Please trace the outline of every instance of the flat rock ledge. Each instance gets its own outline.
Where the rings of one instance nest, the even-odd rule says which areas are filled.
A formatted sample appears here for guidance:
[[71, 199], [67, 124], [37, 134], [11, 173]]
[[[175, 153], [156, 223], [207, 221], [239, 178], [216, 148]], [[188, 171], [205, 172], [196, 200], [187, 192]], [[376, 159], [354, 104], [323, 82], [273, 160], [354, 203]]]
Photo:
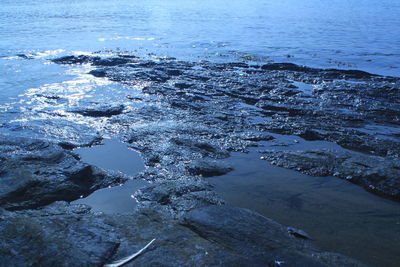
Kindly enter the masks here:
[[333, 176], [341, 178], [362, 186], [367, 190], [379, 195], [399, 201], [400, 201], [400, 161], [396, 159], [389, 160], [378, 156], [373, 156], [340, 151], [320, 150], [314, 150], [310, 151], [264, 151], [262, 159], [268, 160], [273, 164], [278, 166], [296, 170], [311, 176]]
[[14, 266], [102, 266], [106, 263], [133, 254], [155, 237], [156, 241], [140, 256], [125, 266], [292, 266], [364, 266], [359, 263], [346, 257], [332, 253], [322, 252], [312, 247], [309, 241], [293, 236], [287, 228], [254, 212], [244, 209], [227, 206], [210, 206], [194, 209], [178, 220], [166, 217], [158, 212], [157, 208], [141, 209], [130, 215], [117, 215], [113, 216], [92, 213], [86, 205], [70, 205], [64, 202], [57, 202], [44, 208], [12, 212], [0, 210], [0, 234], [4, 237], [0, 241], [0, 263], [5, 264], [10, 263]]

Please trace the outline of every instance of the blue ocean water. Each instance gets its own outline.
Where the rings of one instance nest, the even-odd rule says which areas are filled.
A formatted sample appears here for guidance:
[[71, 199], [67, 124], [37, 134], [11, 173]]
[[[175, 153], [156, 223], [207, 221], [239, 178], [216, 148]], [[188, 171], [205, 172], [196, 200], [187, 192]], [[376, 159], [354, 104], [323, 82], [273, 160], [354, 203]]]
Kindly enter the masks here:
[[[78, 51], [92, 52], [104, 49], [130, 51], [142, 55], [151, 53], [160, 56], [170, 56], [187, 60], [198, 60], [202, 59], [224, 61], [247, 59], [258, 61], [291, 62], [319, 67], [333, 67], [359, 69], [385, 75], [400, 76], [400, 1], [386, 0], [333, 0], [329, 1], [317, 0], [213, 0], [113, 0], [40, 0], [36, 1], [24, 0], [2, 0], [0, 8], [0, 102], [44, 81], [64, 78], [57, 76], [57, 68], [42, 65], [49, 58]], [[12, 58], [18, 54], [29, 54], [36, 55], [36, 60], [28, 63], [20, 58]]]
[[389, 0], [333, 0], [329, 1], [317, 0], [257, 0], [249, 1], [230, 0], [204, 1], [188, 0], [117, 0], [113, 1], [99, 0], [41, 0], [35, 1], [21, 0], [17, 1], [3, 0], [0, 9], [0, 22], [1, 36], [0, 55], [11, 55], [16, 52], [53, 50], [57, 49], [91, 51], [103, 48], [137, 49], [160, 54], [193, 59], [198, 56], [215, 56], [216, 54], [247, 53], [276, 60], [283, 60], [289, 55], [300, 62], [323, 66], [343, 65], [375, 71], [375, 72], [396, 74], [395, 69], [400, 67], [400, 2]]

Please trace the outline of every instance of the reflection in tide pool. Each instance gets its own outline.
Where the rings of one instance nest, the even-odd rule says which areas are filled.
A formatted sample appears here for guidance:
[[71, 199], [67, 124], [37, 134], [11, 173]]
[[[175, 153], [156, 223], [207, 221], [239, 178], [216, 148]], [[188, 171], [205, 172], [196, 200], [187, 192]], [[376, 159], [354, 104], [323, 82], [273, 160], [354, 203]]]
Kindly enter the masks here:
[[141, 180], [128, 180], [125, 184], [118, 186], [107, 188], [101, 189], [96, 191], [87, 197], [71, 202], [74, 204], [85, 204], [90, 206], [94, 212], [102, 212], [108, 214], [115, 214], [132, 213], [137, 205], [137, 202], [133, 195], [136, 191], [148, 185], [147, 181]]
[[[114, 139], [105, 139], [103, 145], [96, 146], [88, 148], [80, 148], [73, 151], [78, 153], [83, 161], [96, 166], [107, 170], [118, 171], [128, 175], [134, 175], [145, 169], [143, 161], [138, 153], [127, 148], [126, 145]], [[93, 211], [111, 214], [116, 213], [126, 213], [133, 212], [137, 204], [136, 200], [133, 198], [133, 194], [139, 189], [149, 184], [143, 180], [129, 180], [129, 181], [119, 186], [102, 189], [96, 191], [87, 197], [74, 201], [73, 204], [85, 204], [91, 206]]]
[[81, 160], [92, 165], [108, 170], [119, 171], [125, 174], [130, 175], [134, 175], [143, 170], [144, 170], [144, 164], [142, 159], [138, 153], [132, 150], [128, 149], [126, 145], [114, 139], [104, 139], [102, 145], [86, 148], [79, 148], [74, 150], [74, 152], [78, 153], [81, 158]]
[[230, 159], [231, 164], [237, 168], [226, 175], [209, 179], [214, 186], [216, 191], [230, 204], [254, 210], [281, 223], [302, 229], [311, 235], [316, 245], [325, 250], [341, 253], [360, 260], [365, 263], [375, 266], [396, 266], [400, 261], [400, 203], [389, 201], [370, 194], [360, 187], [334, 177], [312, 177], [290, 170], [274, 166], [267, 162], [259, 159], [261, 155], [253, 151], [248, 154], [234, 153]]

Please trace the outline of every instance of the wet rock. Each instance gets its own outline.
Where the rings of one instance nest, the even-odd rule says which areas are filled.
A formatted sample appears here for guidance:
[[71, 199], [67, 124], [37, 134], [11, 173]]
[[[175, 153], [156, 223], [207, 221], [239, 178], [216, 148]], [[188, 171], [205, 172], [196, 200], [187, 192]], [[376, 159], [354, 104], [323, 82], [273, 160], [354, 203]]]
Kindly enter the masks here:
[[339, 254], [321, 252], [313, 248], [309, 242], [290, 237], [284, 227], [251, 211], [227, 206], [210, 206], [192, 210], [182, 219], [177, 220], [167, 216], [153, 208], [140, 209], [129, 215], [114, 215], [94, 214], [84, 205], [70, 205], [64, 202], [58, 202], [44, 208], [14, 212], [2, 211], [0, 215], [0, 233], [4, 238], [0, 240], [0, 259], [2, 264], [16, 266], [48, 265], [61, 266], [99, 266], [127, 256], [139, 250], [153, 238], [157, 240], [139, 256], [126, 266], [178, 266], [193, 265], [216, 266], [237, 266], [241, 265], [262, 266], [271, 266], [278, 261], [283, 262], [288, 266], [296, 266], [300, 263], [309, 266], [326, 266], [324, 262], [329, 262], [329, 266], [363, 266]]
[[14, 210], [39, 207], [60, 200], [66, 200], [70, 201], [78, 198], [82, 195], [86, 195], [100, 188], [125, 180], [120, 177], [110, 177], [98, 169], [83, 163], [78, 160], [76, 155], [63, 149], [59, 146], [46, 141], [24, 138], [5, 139], [3, 135], [0, 142], [0, 158], [1, 162], [0, 177], [0, 206], [10, 210]]
[[[226, 206], [204, 179], [194, 176], [223, 174], [231, 169], [214, 160], [228, 157], [231, 151], [244, 151], [258, 142], [273, 140], [269, 132], [299, 136], [307, 140], [325, 140], [356, 150], [362, 148], [363, 152], [383, 156], [378, 157], [321, 151], [292, 154], [288, 151], [265, 152], [266, 158], [278, 165], [316, 175], [334, 175], [365, 186], [373, 185], [375, 193], [398, 196], [398, 179], [392, 178], [398, 176], [398, 136], [386, 133], [386, 129], [399, 126], [399, 79], [380, 77], [357, 71], [327, 70], [317, 69], [286, 63], [265, 65], [261, 68], [243, 63], [186, 62], [167, 59], [148, 60], [127, 56], [101, 58], [82, 55], [61, 58], [53, 61], [62, 64], [91, 64], [97, 68], [91, 74], [124, 84], [128, 94], [134, 94], [134, 98], [122, 94], [123, 107], [101, 103], [75, 110], [86, 116], [65, 115], [65, 119], [47, 119], [52, 110], [59, 109], [69, 110], [68, 103], [44, 109], [39, 105], [31, 109], [32, 116], [2, 126], [11, 133], [3, 140], [12, 140], [13, 134], [22, 133], [38, 138], [51, 140], [44, 144], [24, 145], [25, 141], [0, 145], [0, 188], [4, 188], [0, 204], [8, 209], [36, 208], [60, 199], [67, 200], [120, 180], [79, 161], [76, 155], [63, 149], [92, 144], [103, 135], [117, 135], [142, 155], [148, 168], [140, 177], [153, 183], [133, 194], [139, 202], [137, 211], [126, 215], [116, 214], [111, 216], [91, 213], [86, 207], [79, 208], [60, 203], [34, 210], [23, 210], [16, 212], [0, 211], [0, 233], [4, 236], [9, 233], [11, 242], [0, 242], [1, 262], [25, 266], [43, 262], [49, 265], [74, 266], [99, 265], [130, 255], [156, 237], [156, 242], [142, 255], [127, 266], [183, 266], [187, 265], [216, 266], [281, 266], [360, 266], [360, 264], [340, 255], [322, 252], [312, 247], [306, 234], [301, 229], [287, 228], [252, 211]], [[294, 82], [313, 84], [312, 93], [304, 93]], [[379, 125], [378, 132], [367, 132], [367, 124]], [[46, 261], [43, 255], [57, 255]], [[77, 118], [84, 124], [78, 125], [72, 121]], [[65, 242], [57, 240], [58, 231]], [[85, 125], [96, 125], [97, 130]]]
[[287, 227], [287, 230], [289, 234], [295, 237], [303, 239], [311, 239], [309, 240], [313, 239], [304, 231], [303, 230], [292, 227]]
[[178, 76], [183, 74], [184, 73], [180, 70], [176, 69], [169, 69], [165, 72], [169, 75], [172, 76]]
[[80, 56], [66, 56], [58, 58], [51, 60], [55, 63], [60, 64], [83, 64], [92, 63], [96, 61], [102, 59], [99, 57], [95, 57], [83, 55], [78, 55]]
[[190, 174], [195, 175], [199, 175], [204, 177], [208, 177], [224, 175], [233, 170], [231, 166], [226, 163], [219, 161], [207, 159], [200, 159], [202, 160], [197, 160], [187, 166], [187, 168]]
[[[308, 244], [298, 239], [291, 238], [284, 227], [273, 221], [249, 210], [227, 206], [209, 206], [202, 208], [196, 209], [188, 213], [184, 218], [183, 225], [205, 239], [220, 245], [235, 253], [231, 263], [235, 265], [249, 264], [253, 266], [273, 266], [279, 262], [288, 266], [324, 266], [314, 254], [312, 247]], [[332, 266], [361, 266], [361, 264], [345, 258], [343, 256], [335, 262]], [[335, 256], [333, 254], [327, 257], [330, 258]]]
[[23, 59], [33, 59], [34, 57], [32, 55], [26, 54], [17, 54], [16, 56]]
[[57, 203], [44, 209], [34, 210], [19, 212], [5, 212], [0, 215], [0, 234], [2, 237], [0, 240], [0, 261], [3, 266], [101, 266], [108, 262], [119, 246], [119, 242], [117, 235], [109, 225], [105, 222], [104, 218], [96, 216], [84, 216], [88, 213], [88, 209], [75, 207], [71, 208], [65, 203]]
[[69, 111], [71, 112], [80, 114], [84, 116], [97, 117], [110, 117], [116, 115], [118, 115], [122, 113], [125, 107], [124, 105], [113, 105], [109, 104], [105, 105], [101, 104], [96, 104], [98, 105], [92, 105], [88, 107], [80, 108], [76, 108]]
[[176, 216], [179, 216], [192, 209], [212, 205], [225, 203], [215, 193], [211, 191], [211, 186], [206, 184], [199, 180], [186, 178], [173, 181], [165, 181], [157, 182], [150, 186], [142, 189], [135, 193], [135, 197], [139, 202], [141, 207], [153, 207], [158, 206], [168, 214]]
[[261, 69], [266, 70], [294, 71], [299, 72], [313, 73], [317, 73], [325, 78], [332, 79], [350, 78], [359, 79], [363, 79], [373, 77], [378, 75], [371, 74], [367, 72], [356, 70], [350, 70], [328, 69], [320, 69], [307, 67], [298, 65], [291, 63], [273, 63], [267, 64], [262, 66]]
[[400, 161], [396, 159], [390, 160], [380, 157], [357, 154], [339, 151], [317, 150], [312, 151], [270, 151], [265, 153], [264, 159], [268, 160], [275, 165], [296, 170], [312, 176], [336, 176], [362, 186], [369, 191], [400, 201]]
[[185, 89], [189, 88], [193, 86], [193, 84], [182, 82], [177, 82], [179, 83], [175, 83], [174, 86], [180, 89]]
[[260, 141], [270, 141], [276, 138], [268, 134], [262, 133], [245, 133], [240, 137], [244, 140], [249, 141], [259, 142]]
[[261, 66], [262, 71], [263, 70], [275, 70], [292, 71], [297, 71], [301, 72], [312, 71], [312, 69], [307, 67], [301, 66], [291, 63], [270, 63], [272, 64], [268, 64]]
[[93, 76], [101, 78], [102, 77], [106, 77], [106, 71], [101, 69], [95, 69], [97, 70], [93, 70], [88, 73], [92, 75], [93, 75]]
[[92, 64], [95, 66], [115, 66], [131, 62], [133, 61], [129, 58], [123, 57], [114, 58], [116, 57], [112, 58], [109, 58], [94, 60]]
[[57, 144], [66, 149], [71, 149], [77, 147], [90, 146], [100, 141], [101, 137], [95, 129], [82, 124], [78, 124], [62, 119], [44, 119], [42, 120], [35, 120], [16, 122], [12, 122], [4, 124], [5, 131], [7, 134], [3, 139], [11, 139], [14, 137], [25, 137], [46, 140]]
[[145, 126], [133, 128], [130, 134], [129, 142], [133, 148], [141, 152], [146, 165], [153, 166], [157, 164], [164, 166], [179, 165], [186, 161], [208, 157], [216, 159], [221, 158], [225, 158], [229, 156], [229, 152], [225, 149], [223, 144], [217, 139], [212, 137], [215, 133], [214, 129], [200, 125], [195, 125], [188, 123], [172, 123], [168, 121], [160, 123], [160, 122], [151, 123]]
[[[141, 86], [143, 95], [150, 95], [159, 99], [161, 107], [150, 109], [148, 104], [155, 100], [146, 101], [146, 107], [137, 109], [125, 118], [111, 119], [108, 127], [115, 129], [122, 125], [131, 125], [133, 118], [138, 118], [145, 125], [149, 125], [146, 130], [133, 128], [124, 130], [133, 147], [142, 153], [148, 166], [176, 166], [182, 171], [186, 171], [183, 162], [206, 157], [221, 158], [229, 156], [228, 151], [245, 151], [248, 146], [256, 146], [259, 141], [268, 141], [269, 132], [280, 134], [298, 136], [308, 141], [322, 141], [333, 142], [347, 149], [372, 155], [381, 156], [389, 161], [400, 156], [400, 141], [396, 133], [400, 124], [400, 109], [398, 98], [400, 91], [400, 78], [384, 77], [357, 70], [319, 69], [288, 63], [274, 63], [261, 66], [253, 66], [243, 63], [215, 63], [204, 61], [195, 63], [165, 59], [149, 60], [134, 58], [125, 64], [122, 57], [109, 57], [101, 59], [91, 57], [77, 56], [63, 61], [90, 62], [94, 65], [102, 60], [119, 63], [114, 66], [103, 66], [93, 71], [93, 75], [110, 79], [131, 86]], [[207, 133], [192, 131], [187, 127], [184, 133], [179, 128], [182, 124], [203, 126], [212, 130]], [[200, 140], [215, 148], [200, 149], [193, 140]], [[184, 123], [171, 127], [165, 127], [166, 124], [178, 121]], [[249, 131], [255, 131], [254, 137], [244, 137]], [[174, 142], [175, 137], [192, 141]], [[147, 124], [158, 121], [158, 125]], [[369, 126], [378, 130], [370, 131]], [[237, 105], [244, 102], [247, 106]]]
[[319, 132], [314, 130], [307, 129], [298, 135], [304, 139], [310, 141], [320, 140], [324, 140], [324, 135]]

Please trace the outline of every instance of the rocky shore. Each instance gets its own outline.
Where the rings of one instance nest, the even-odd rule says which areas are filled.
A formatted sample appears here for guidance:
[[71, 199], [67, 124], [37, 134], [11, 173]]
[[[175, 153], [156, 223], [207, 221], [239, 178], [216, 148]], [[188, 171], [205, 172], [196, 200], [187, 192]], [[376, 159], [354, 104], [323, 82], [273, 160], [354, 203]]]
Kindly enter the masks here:
[[[126, 54], [108, 56], [69, 56], [52, 60], [56, 64], [88, 66], [90, 75], [120, 85], [125, 91], [110, 92], [76, 100], [68, 90], [52, 91], [47, 89], [29, 94], [29, 107], [21, 119], [2, 123], [0, 134], [0, 233], [0, 264], [19, 266], [51, 265], [64, 266], [99, 266], [137, 251], [154, 238], [158, 239], [131, 266], [214, 266], [363, 266], [359, 262], [342, 255], [322, 251], [314, 247], [309, 236], [300, 230], [280, 224], [249, 210], [230, 206], [214, 192], [206, 177], [226, 174], [236, 166], [229, 165], [229, 156], [232, 151], [246, 152], [248, 148], [277, 140], [281, 136], [292, 136], [305, 141], [322, 141], [335, 145], [322, 149], [293, 150], [289, 148], [260, 151], [260, 157], [274, 164], [315, 176], [335, 176], [361, 186], [372, 193], [400, 201], [400, 78], [379, 76], [356, 70], [319, 69], [284, 63], [260, 65], [240, 63], [184, 62], [169, 58], [145, 59]], [[147, 169], [133, 177], [100, 169], [83, 162], [72, 149], [101, 143], [103, 136], [115, 136], [142, 155]], [[122, 183], [130, 179], [145, 179], [150, 185], [134, 193], [139, 207], [131, 214], [110, 215], [92, 212], [88, 206], [67, 203], [101, 188]]]

